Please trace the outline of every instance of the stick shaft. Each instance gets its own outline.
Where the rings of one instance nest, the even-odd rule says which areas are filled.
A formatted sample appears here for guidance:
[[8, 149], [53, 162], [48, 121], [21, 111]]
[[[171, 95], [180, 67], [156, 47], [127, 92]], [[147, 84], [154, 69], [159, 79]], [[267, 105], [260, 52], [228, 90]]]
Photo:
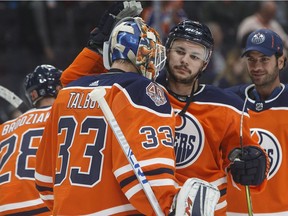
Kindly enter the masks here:
[[[102, 97], [97, 97], [96, 99], [115, 136], [119, 143], [127, 159], [132, 167], [132, 168], [146, 195], [150, 203], [156, 214], [161, 216], [164, 215], [160, 206], [151, 187], [142, 170], [140, 165], [132, 151], [129, 144], [126, 139], [112, 112], [107, 102], [104, 97], [105, 93], [104, 93]], [[105, 91], [104, 87], [101, 91]], [[97, 89], [93, 90], [94, 91]]]
[[[247, 101], [248, 98], [246, 98], [244, 102], [244, 103], [241, 115], [240, 126], [240, 142], [241, 152], [243, 156], [243, 129], [244, 113]], [[253, 216], [252, 203], [251, 195], [250, 191], [250, 188], [247, 184], [245, 187], [246, 200], [247, 202], [248, 214], [249, 216]]]
[[251, 197], [250, 190], [249, 186], [246, 185], [245, 187], [246, 197], [247, 202], [248, 214], [249, 216], [253, 216], [252, 203]]
[[21, 99], [14, 93], [8, 89], [0, 85], [0, 97], [2, 98], [11, 104], [15, 109], [19, 107], [23, 102], [22, 99]]

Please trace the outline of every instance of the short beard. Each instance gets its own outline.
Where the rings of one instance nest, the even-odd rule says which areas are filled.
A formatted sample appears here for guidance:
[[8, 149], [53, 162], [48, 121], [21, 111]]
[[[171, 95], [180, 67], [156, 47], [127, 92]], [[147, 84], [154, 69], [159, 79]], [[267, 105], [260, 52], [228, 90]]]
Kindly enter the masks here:
[[[167, 70], [168, 73], [167, 74], [168, 78], [173, 80], [176, 83], [189, 84], [193, 85], [192, 84], [196, 76], [189, 76], [188, 78], [184, 78], [176, 76], [174, 73], [173, 74], [169, 68]], [[197, 73], [197, 74], [202, 72], [200, 71], [200, 69]]]
[[[272, 74], [268, 74], [266, 78], [259, 83], [255, 83], [255, 81], [251, 75], [249, 74], [250, 77], [252, 81], [256, 86], [263, 87], [270, 85], [270, 84], [275, 82], [275, 81], [279, 75], [278, 67], [276, 66], [274, 69], [274, 73]], [[277, 72], [278, 70], [278, 74]]]

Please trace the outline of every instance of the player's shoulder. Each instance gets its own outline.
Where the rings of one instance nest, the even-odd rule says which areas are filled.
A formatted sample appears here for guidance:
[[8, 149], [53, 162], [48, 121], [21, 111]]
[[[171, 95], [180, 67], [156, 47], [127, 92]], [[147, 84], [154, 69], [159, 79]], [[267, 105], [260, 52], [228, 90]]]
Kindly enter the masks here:
[[272, 98], [269, 99], [269, 102], [271, 102], [271, 106], [280, 107], [285, 107], [286, 110], [288, 106], [288, 99], [287, 101], [288, 95], [288, 84], [281, 84], [281, 89], [278, 94], [276, 90], [276, 94], [273, 94], [272, 92]]
[[202, 88], [203, 88], [203, 92], [202, 95], [203, 95], [200, 100], [202, 100], [208, 102], [225, 106], [230, 106], [235, 108], [239, 110], [242, 110], [243, 106], [243, 101], [235, 92], [224, 89], [211, 85], [203, 85]]
[[283, 89], [284, 87], [283, 91], [283, 94], [288, 95], [288, 84], [283, 84]]
[[240, 84], [242, 85], [237, 85], [227, 88], [223, 89], [227, 92], [232, 92], [236, 94], [242, 98], [243, 100], [245, 97], [245, 95], [248, 90], [252, 88], [254, 88], [254, 84]]
[[42, 114], [42, 113], [46, 114], [44, 113], [50, 113], [51, 109], [51, 106], [44, 106], [46, 107], [36, 108], [31, 108], [17, 117], [13, 119], [7, 121], [2, 124], [9, 124], [13, 122], [19, 121], [20, 119], [27, 118], [27, 116], [38, 116]]
[[172, 108], [169, 101], [168, 97], [164, 90], [159, 84], [148, 79], [138, 74], [131, 73], [126, 75], [126, 79], [118, 83], [121, 88], [126, 92], [126, 96], [130, 99], [132, 106], [144, 107], [157, 112], [161, 113], [172, 114]]
[[117, 71], [113, 70], [103, 74], [94, 76], [89, 76], [83, 77], [75, 81], [70, 83], [66, 88], [93, 87], [104, 86], [110, 88], [116, 87], [125, 93], [132, 105], [136, 106], [145, 107], [158, 112], [165, 113], [169, 112], [170, 114], [172, 109], [167, 96], [164, 91], [162, 87], [158, 84], [137, 73], [129, 72]]
[[111, 86], [116, 83], [117, 83], [123, 86], [136, 86], [140, 84], [140, 86], [139, 87], [144, 85], [146, 83], [150, 80], [146, 78], [137, 73], [129, 72], [123, 72], [123, 71], [115, 69], [111, 71], [106, 73], [95, 75], [91, 75], [82, 77], [74, 81], [73, 81], [66, 86], [66, 88], [73, 87], [85, 87], [106, 86]]
[[24, 113], [16, 118], [5, 122], [1, 125], [0, 126], [0, 133], [2, 136], [14, 133], [23, 133], [28, 129], [44, 128], [47, 120], [50, 115], [51, 107], [50, 105], [49, 107], [37, 108], [33, 108]]
[[66, 86], [63, 88], [79, 87], [86, 87], [90, 85], [94, 81], [100, 79], [96, 76], [98, 75], [88, 75], [86, 76], [80, 77], [80, 78], [71, 82]]

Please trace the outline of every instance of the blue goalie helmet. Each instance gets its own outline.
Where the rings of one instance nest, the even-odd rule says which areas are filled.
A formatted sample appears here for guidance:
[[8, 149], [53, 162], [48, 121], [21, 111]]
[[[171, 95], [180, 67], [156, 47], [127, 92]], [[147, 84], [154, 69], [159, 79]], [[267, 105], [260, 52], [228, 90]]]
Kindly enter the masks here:
[[33, 106], [35, 106], [38, 101], [44, 97], [56, 97], [61, 87], [60, 77], [62, 73], [62, 71], [55, 67], [51, 65], [47, 65], [43, 64], [36, 67], [33, 72], [28, 74], [25, 79], [24, 85], [26, 90], [26, 94], [28, 98], [28, 99]]
[[209, 62], [213, 50], [214, 44], [214, 40], [212, 36], [212, 34], [209, 28], [205, 24], [190, 20], [185, 20], [179, 23], [171, 29], [168, 35], [165, 46], [166, 46], [166, 49], [170, 49], [174, 40], [178, 38], [187, 40], [201, 45], [206, 49], [206, 53], [205, 62]]
[[161, 69], [165, 66], [166, 56], [166, 52], [165, 47], [161, 44], [161, 40], [157, 32], [152, 28], [145, 24], [143, 20], [139, 17], [131, 18], [133, 17], [129, 17], [123, 19], [118, 22], [111, 33], [109, 40], [104, 43], [103, 51], [104, 65], [107, 69], [110, 69], [112, 62], [119, 59], [128, 60], [135, 66], [140, 74], [150, 79], [155, 79]]

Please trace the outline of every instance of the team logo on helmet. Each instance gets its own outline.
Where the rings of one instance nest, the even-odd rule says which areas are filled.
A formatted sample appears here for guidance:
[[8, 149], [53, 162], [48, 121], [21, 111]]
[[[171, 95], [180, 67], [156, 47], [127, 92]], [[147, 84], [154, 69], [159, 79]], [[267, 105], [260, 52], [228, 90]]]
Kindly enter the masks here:
[[[175, 133], [175, 137], [174, 148], [176, 156], [176, 168], [179, 169], [184, 168], [191, 165], [197, 160], [201, 153], [204, 147], [204, 132], [202, 127], [198, 120], [192, 115], [186, 112], [183, 116], [177, 115], [177, 123]], [[176, 110], [178, 112], [180, 111]]]
[[282, 149], [280, 144], [277, 138], [270, 132], [266, 130], [258, 128], [253, 128], [252, 127], [251, 132], [252, 137], [257, 138], [258, 138], [258, 142], [262, 148], [264, 148], [268, 156], [270, 163], [270, 168], [268, 176], [268, 179], [270, 179], [276, 174], [279, 169], [282, 162]]

